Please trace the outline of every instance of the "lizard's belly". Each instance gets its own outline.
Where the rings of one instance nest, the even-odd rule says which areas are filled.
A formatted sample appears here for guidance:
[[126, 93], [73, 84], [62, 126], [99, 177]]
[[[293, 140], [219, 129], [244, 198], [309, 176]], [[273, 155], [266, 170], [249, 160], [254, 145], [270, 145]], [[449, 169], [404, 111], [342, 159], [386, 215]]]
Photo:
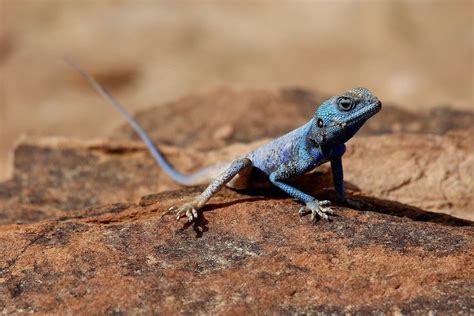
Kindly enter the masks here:
[[296, 157], [295, 152], [294, 144], [290, 142], [284, 143], [275, 143], [275, 142], [270, 145], [260, 148], [253, 152], [248, 155], [248, 157], [252, 162], [255, 169], [257, 169], [256, 174], [260, 173], [264, 174], [268, 177], [271, 173], [278, 169], [281, 165]]
[[226, 185], [226, 186], [236, 190], [240, 190], [256, 188], [270, 188], [272, 185], [269, 180], [267, 174], [261, 170], [257, 168], [253, 167], [247, 171], [241, 172], [232, 178]]

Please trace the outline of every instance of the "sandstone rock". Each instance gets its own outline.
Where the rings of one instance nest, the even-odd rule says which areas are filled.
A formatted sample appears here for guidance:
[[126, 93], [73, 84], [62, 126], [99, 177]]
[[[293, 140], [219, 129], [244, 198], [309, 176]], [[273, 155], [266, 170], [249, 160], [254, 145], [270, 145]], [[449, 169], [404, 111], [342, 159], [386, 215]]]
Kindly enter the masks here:
[[[134, 202], [144, 195], [181, 188], [158, 168], [142, 144], [127, 142], [123, 143], [100, 141], [79, 141], [53, 138], [49, 139], [32, 139], [18, 146], [15, 153], [15, 169], [14, 178], [0, 185], [0, 223], [31, 222], [58, 216], [64, 216], [75, 210], [117, 202]], [[465, 130], [443, 136], [397, 134], [355, 138], [348, 143], [348, 149], [344, 158], [345, 178], [348, 188], [360, 195], [401, 202], [427, 210], [445, 213], [470, 220], [474, 220], [474, 184], [474, 146], [469, 138], [473, 130]], [[189, 172], [209, 164], [228, 161], [266, 142], [262, 140], [247, 144], [233, 144], [218, 150], [203, 151], [165, 146], [161, 147], [172, 163], [185, 172]], [[299, 181], [306, 191], [318, 194], [332, 190], [329, 166], [325, 165]]]
[[[473, 219], [474, 145], [471, 140], [472, 129], [416, 134], [399, 133], [388, 123], [366, 128], [365, 134], [350, 141], [344, 161], [347, 186], [354, 197], [368, 204], [359, 212], [335, 204], [336, 215], [330, 222], [321, 221], [313, 225], [297, 215], [300, 204], [275, 190], [240, 192], [225, 189], [218, 193], [203, 210], [202, 217], [195, 223], [176, 222], [172, 216], [162, 216], [169, 207], [180, 203], [201, 191], [203, 187], [183, 189], [168, 178], [154, 163], [142, 143], [126, 139], [127, 129], [122, 129], [113, 140], [77, 140], [61, 138], [26, 138], [16, 147], [14, 177], [0, 185], [0, 311], [4, 313], [143, 314], [222, 314], [411, 313], [474, 314], [472, 299], [474, 291], [474, 226]], [[217, 112], [203, 96], [199, 108], [193, 109], [194, 96], [167, 109], [153, 109], [146, 115], [139, 116], [147, 126], [160, 126], [151, 130], [154, 138], [167, 144], [160, 146], [169, 160], [185, 173], [206, 165], [229, 160], [262, 144], [265, 140], [253, 140], [283, 132], [311, 115], [316, 97], [303, 91], [284, 91], [277, 94], [242, 93], [224, 92], [219, 106], [231, 103], [229, 116], [218, 118]], [[320, 198], [334, 198], [328, 166], [323, 166], [299, 180], [296, 185]], [[180, 119], [173, 123], [179, 112], [198, 116], [191, 121]], [[427, 127], [420, 115], [408, 119]], [[251, 108], [254, 121], [248, 116]], [[463, 127], [456, 123], [448, 126]]]
[[[145, 195], [181, 187], [164, 174], [152, 159], [142, 143], [122, 143], [102, 141], [84, 141], [61, 138], [28, 138], [15, 149], [15, 162], [14, 175], [12, 179], [0, 184], [0, 224], [32, 222], [58, 216], [64, 216], [75, 210], [117, 202], [134, 201]], [[168, 159], [185, 172], [198, 169], [208, 163], [214, 163], [229, 160], [248, 150], [249, 146], [236, 144], [219, 150], [206, 153], [161, 146]]]
[[467, 129], [449, 133], [443, 136], [412, 134], [402, 134], [386, 135], [369, 138], [356, 138], [350, 142], [344, 159], [346, 168], [346, 175], [345, 180], [357, 186], [363, 193], [380, 198], [394, 200], [427, 210], [445, 213], [464, 218], [474, 220], [474, 143], [471, 138], [474, 133], [474, 129]]
[[[474, 313], [472, 300], [474, 273], [473, 261], [474, 229], [471, 222], [450, 223], [446, 222], [433, 223], [385, 214], [385, 207], [396, 213], [410, 208], [380, 203], [375, 211], [358, 211], [337, 207], [338, 216], [331, 222], [321, 221], [314, 225], [310, 225], [307, 218], [299, 219], [297, 213], [299, 205], [290, 199], [242, 195], [225, 189], [206, 207], [201, 219], [194, 225], [179, 223], [171, 217], [161, 217], [163, 211], [194, 191], [169, 192], [146, 197], [138, 204], [107, 206], [71, 217], [25, 225], [0, 225], [0, 309], [5, 313], [23, 312], [100, 314], [173, 313], [209, 313], [232, 314], [263, 313], [369, 312]], [[424, 211], [411, 209], [422, 218]]]

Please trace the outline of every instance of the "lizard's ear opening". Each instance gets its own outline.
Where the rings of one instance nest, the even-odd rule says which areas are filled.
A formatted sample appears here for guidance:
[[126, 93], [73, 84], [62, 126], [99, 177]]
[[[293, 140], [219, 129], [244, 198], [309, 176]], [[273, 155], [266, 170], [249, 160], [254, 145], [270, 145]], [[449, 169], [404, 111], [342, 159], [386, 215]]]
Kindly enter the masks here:
[[320, 118], [318, 118], [317, 121], [317, 127], [322, 128], [324, 127], [324, 123], [322, 119]]

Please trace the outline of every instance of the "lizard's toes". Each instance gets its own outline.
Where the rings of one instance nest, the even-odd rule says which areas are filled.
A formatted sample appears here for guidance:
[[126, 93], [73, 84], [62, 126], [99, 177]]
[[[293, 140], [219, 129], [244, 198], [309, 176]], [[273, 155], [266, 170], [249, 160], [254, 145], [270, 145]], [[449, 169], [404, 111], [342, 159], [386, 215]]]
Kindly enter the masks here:
[[335, 214], [334, 210], [332, 208], [328, 207], [321, 207], [321, 209], [320, 209], [322, 213], [330, 214], [331, 215]]
[[173, 214], [176, 218], [178, 220], [182, 217], [182, 213], [185, 212], [184, 206], [180, 207], [175, 206], [171, 206], [167, 211], [165, 214]]
[[298, 212], [298, 214], [301, 218], [302, 217], [310, 213], [311, 213], [311, 209], [310, 211], [307, 207], [301, 207]]
[[328, 220], [328, 215], [320, 209], [314, 209], [313, 211], [312, 209], [311, 221], [314, 223], [320, 218]]
[[178, 207], [174, 206], [169, 209], [169, 212], [174, 212], [175, 214], [176, 220], [178, 220], [179, 221], [181, 217], [187, 217], [188, 221], [191, 222], [196, 219], [198, 218], [198, 213], [197, 209], [194, 205], [193, 203], [188, 203]]
[[198, 213], [196, 209], [191, 205], [190, 204], [187, 208], [186, 213], [187, 219], [188, 217], [188, 222], [192, 222], [194, 220], [198, 218]]
[[331, 201], [327, 200], [320, 200], [318, 204], [322, 207], [330, 206], [331, 205]]
[[329, 220], [329, 218], [328, 214], [333, 216], [334, 212], [331, 208], [327, 207], [323, 207], [319, 206], [320, 207], [315, 207], [311, 208], [311, 221], [314, 223], [320, 218], [327, 220]]
[[311, 204], [305, 206], [300, 208], [298, 212], [299, 216], [304, 216], [308, 214], [311, 214], [311, 220], [313, 223], [320, 219], [320, 218], [328, 220], [329, 218], [328, 214], [333, 216], [334, 212], [330, 207], [326, 206], [330, 204], [330, 201], [325, 200], [317, 203]]
[[179, 208], [175, 206], [173, 206], [171, 207], [161, 215], [161, 219], [162, 218], [165, 216], [172, 214], [174, 215], [175, 214], [178, 212]]
[[186, 211], [186, 215], [188, 219], [188, 222], [192, 222], [194, 220], [193, 209], [189, 209]]

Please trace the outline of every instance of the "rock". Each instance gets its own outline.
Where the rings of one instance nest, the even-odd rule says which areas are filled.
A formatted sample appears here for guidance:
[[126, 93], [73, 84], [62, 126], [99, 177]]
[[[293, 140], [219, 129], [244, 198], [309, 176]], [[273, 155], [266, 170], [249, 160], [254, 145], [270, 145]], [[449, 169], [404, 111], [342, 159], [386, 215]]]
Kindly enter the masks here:
[[[58, 216], [64, 216], [73, 211], [118, 202], [134, 202], [144, 195], [181, 188], [159, 169], [142, 144], [137, 142], [76, 141], [69, 139], [50, 138], [46, 139], [30, 139], [18, 146], [16, 152], [14, 178], [0, 185], [0, 223], [27, 223]], [[347, 185], [355, 194], [396, 201], [432, 211], [445, 213], [474, 221], [474, 184], [474, 146], [470, 140], [473, 130], [462, 130], [442, 136], [419, 134], [395, 134], [355, 138], [348, 143], [348, 150], [344, 157], [345, 178]], [[261, 145], [265, 140], [245, 144], [233, 144], [221, 149], [204, 151], [166, 146], [160, 146], [169, 160], [184, 172], [190, 172], [204, 166], [231, 160]], [[331, 179], [328, 165], [324, 165], [300, 181], [305, 190], [314, 194], [332, 190]]]
[[[139, 205], [127, 203], [117, 206], [106, 206], [78, 216], [24, 225], [0, 225], [0, 309], [5, 313], [42, 313], [103, 314], [174, 313], [236, 314], [261, 313], [265, 314], [310, 313], [380, 312], [459, 313], [468, 314], [474, 312], [472, 300], [474, 273], [474, 230], [472, 222], [464, 221], [453, 223], [441, 220], [435, 223], [423, 219], [424, 211], [404, 206], [379, 203], [373, 211], [358, 211], [337, 207], [337, 215], [331, 222], [321, 221], [312, 226], [306, 218], [298, 219], [299, 204], [290, 199], [243, 195], [226, 189], [219, 193], [205, 209], [202, 218], [194, 225], [177, 222], [170, 216], [161, 217], [163, 211], [198, 190], [173, 191], [145, 197]], [[385, 207], [396, 213], [411, 209], [422, 221], [385, 214]]]
[[[471, 140], [472, 130], [458, 122], [445, 125], [459, 128], [427, 133], [399, 133], [389, 124], [371, 125], [359, 136], [349, 142], [344, 161], [347, 186], [351, 195], [367, 205], [358, 211], [335, 204], [333, 221], [320, 221], [313, 225], [297, 215], [300, 204], [275, 190], [239, 192], [225, 189], [218, 193], [203, 210], [202, 217], [195, 223], [176, 222], [172, 216], [163, 216], [169, 207], [183, 202], [202, 190], [203, 186], [184, 189], [170, 180], [154, 163], [143, 144], [127, 137], [129, 131], [121, 128], [112, 140], [79, 140], [60, 138], [24, 138], [16, 148], [13, 178], [0, 184], [0, 309], [2, 313], [140, 314], [222, 314], [409, 313], [472, 314], [474, 286], [474, 226], [473, 219], [474, 145]], [[262, 144], [264, 139], [307, 119], [319, 97], [302, 90], [283, 90], [277, 93], [236, 93], [223, 90], [218, 95], [203, 96], [194, 110], [195, 96], [167, 108], [157, 108], [139, 116], [147, 126], [158, 126], [152, 137], [168, 144], [160, 146], [166, 157], [182, 171], [190, 172], [206, 165], [229, 160]], [[325, 165], [300, 179], [296, 185], [322, 199], [334, 199], [329, 168]], [[230, 115], [220, 117], [211, 102], [213, 97], [220, 107], [229, 104]], [[415, 123], [410, 126], [427, 126], [421, 115], [406, 119]], [[190, 121], [181, 118], [183, 113], [196, 116]]]
[[385, 135], [368, 138], [359, 137], [350, 141], [344, 158], [345, 170], [345, 180], [357, 186], [362, 193], [384, 199], [389, 199], [432, 211], [445, 213], [464, 218], [474, 220], [474, 143], [471, 138], [474, 133], [474, 128], [449, 133], [444, 136], [413, 134], [401, 134]]
[[[155, 163], [142, 143], [125, 142], [121, 143], [98, 140], [84, 141], [62, 138], [29, 138], [20, 143], [15, 150], [15, 162], [13, 178], [0, 184], [0, 224], [33, 222], [59, 216], [65, 216], [76, 210], [118, 202], [133, 202], [145, 195], [180, 188], [178, 184], [174, 183]], [[170, 161], [185, 172], [196, 170], [205, 165], [230, 160], [249, 149], [248, 145], [235, 145], [207, 153], [164, 146], [160, 147]]]

